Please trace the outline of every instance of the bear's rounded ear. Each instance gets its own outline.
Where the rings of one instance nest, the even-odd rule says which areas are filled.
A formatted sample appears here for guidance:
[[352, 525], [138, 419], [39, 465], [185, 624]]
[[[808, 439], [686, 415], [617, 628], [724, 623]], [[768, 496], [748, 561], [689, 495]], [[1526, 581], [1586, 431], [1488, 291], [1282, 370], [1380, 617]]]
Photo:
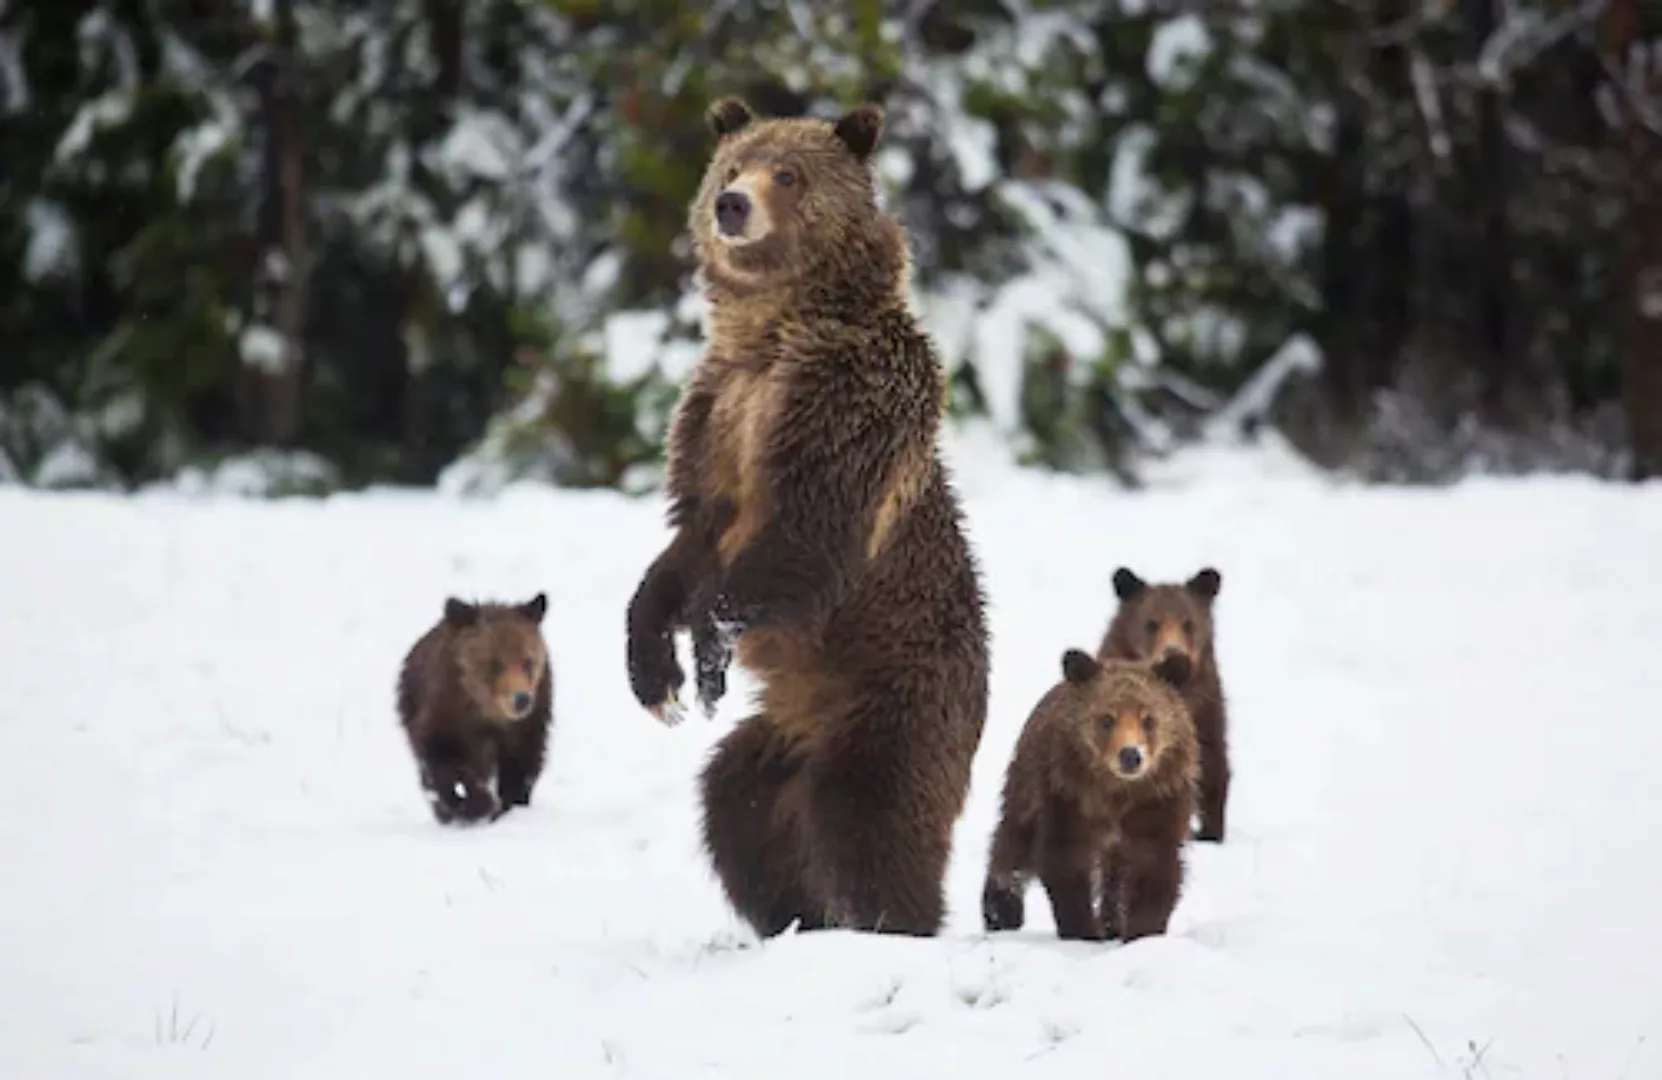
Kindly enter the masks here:
[[884, 122], [884, 112], [880, 106], [873, 104], [864, 104], [849, 111], [835, 122], [834, 131], [838, 139], [858, 158], [862, 160], [869, 158], [876, 148], [883, 132]]
[[1064, 679], [1069, 683], [1082, 684], [1091, 681], [1100, 672], [1100, 666], [1096, 660], [1088, 654], [1078, 648], [1069, 648], [1064, 653], [1061, 660]]
[[546, 614], [548, 603], [546, 593], [540, 592], [530, 600], [518, 606], [518, 612], [535, 624], [540, 624]]
[[1188, 591], [1203, 599], [1210, 601], [1217, 596], [1221, 588], [1221, 574], [1215, 568], [1205, 567], [1188, 580], [1186, 584]]
[[723, 139], [743, 129], [753, 121], [754, 115], [746, 103], [738, 97], [727, 97], [715, 101], [706, 111], [706, 123], [718, 139]]
[[1152, 670], [1156, 676], [1175, 689], [1181, 689], [1188, 681], [1192, 673], [1192, 664], [1188, 655], [1180, 652], [1175, 652], [1166, 655], [1152, 665]]
[[454, 597], [450, 597], [445, 600], [444, 607], [444, 621], [454, 627], [461, 628], [470, 625], [477, 620], [478, 612], [476, 607]]
[[1145, 582], [1129, 568], [1121, 567], [1115, 570], [1113, 577], [1113, 587], [1117, 598], [1122, 601], [1132, 599], [1143, 591], [1147, 587]]

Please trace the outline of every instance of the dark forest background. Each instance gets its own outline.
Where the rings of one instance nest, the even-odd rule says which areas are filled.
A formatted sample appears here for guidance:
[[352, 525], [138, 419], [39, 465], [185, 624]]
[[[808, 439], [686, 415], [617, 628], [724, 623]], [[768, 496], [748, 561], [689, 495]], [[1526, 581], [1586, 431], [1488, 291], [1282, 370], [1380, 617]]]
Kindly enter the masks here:
[[1651, 0], [1320, 0], [1298, 3], [713, 0], [699, 5], [633, 0], [0, 0], [0, 478], [47, 487], [132, 487], [187, 475], [250, 491], [311, 491], [389, 482], [485, 490], [517, 476], [644, 491], [654, 484], [663, 425], [698, 338], [683, 222], [710, 144], [700, 116], [713, 96], [738, 92], [764, 112], [829, 114], [865, 99], [888, 108], [887, 198], [915, 234], [920, 298], [954, 374], [954, 412], [989, 424], [1035, 467], [1109, 471], [1134, 483], [1139, 463], [1191, 438], [1278, 435], [1322, 465], [1378, 481], [1442, 482], [1471, 472], [1570, 469], [1629, 479], [1662, 475], [1662, 4]]

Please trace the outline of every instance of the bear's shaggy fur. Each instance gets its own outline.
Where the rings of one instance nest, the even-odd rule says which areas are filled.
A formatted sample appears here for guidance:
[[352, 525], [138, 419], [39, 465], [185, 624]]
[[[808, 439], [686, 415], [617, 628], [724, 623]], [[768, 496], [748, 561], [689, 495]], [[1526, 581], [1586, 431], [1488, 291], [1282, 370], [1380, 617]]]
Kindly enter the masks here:
[[[707, 576], [720, 571], [716, 542], [737, 515], [732, 499], [715, 498], [690, 516], [643, 576], [627, 610], [628, 668], [632, 690], [641, 701], [658, 700], [649, 710], [660, 722], [673, 726], [684, 716], [676, 692], [686, 677], [674, 655], [673, 634], [681, 630], [692, 630], [698, 662], [698, 694], [708, 714], [725, 691], [725, 666], [732, 653], [730, 645], [710, 618], [691, 626], [688, 616], [689, 589]], [[642, 682], [667, 677], [670, 692], [659, 700], [649, 698], [657, 683]]]
[[1193, 672], [1182, 693], [1194, 722], [1199, 747], [1201, 776], [1196, 840], [1220, 843], [1225, 837], [1227, 804], [1232, 774], [1228, 749], [1226, 704], [1215, 649], [1214, 602], [1221, 589], [1221, 573], [1207, 566], [1182, 583], [1149, 584], [1131, 570], [1121, 566], [1112, 577], [1118, 605], [1096, 653], [1099, 658], [1146, 659], [1181, 653], [1190, 660]]
[[529, 806], [533, 788], [543, 770], [552, 715], [552, 667], [540, 626], [548, 607], [545, 593], [515, 605], [499, 603], [470, 604], [451, 597], [445, 601], [442, 618], [415, 643], [402, 664], [397, 691], [397, 710], [434, 816], [442, 824], [494, 819], [516, 806]]
[[[737, 98], [712, 105], [707, 118], [719, 141], [688, 217], [710, 307], [708, 350], [681, 393], [666, 455], [674, 542], [647, 571], [629, 607], [630, 686], [642, 704], [664, 718], [683, 679], [674, 655], [673, 630], [691, 626], [706, 708], [720, 692], [727, 642], [760, 682], [759, 710], [721, 740], [700, 776], [704, 843], [731, 905], [764, 937], [796, 924], [933, 935], [944, 920], [943, 880], [986, 716], [988, 645], [979, 569], [963, 531], [960, 505], [937, 449], [945, 381], [937, 355], [909, 309], [910, 254], [902, 227], [878, 207], [872, 162], [884, 121], [877, 106], [859, 106], [836, 120], [758, 118]], [[697, 554], [697, 537], [715, 535], [713, 561]], [[731, 520], [711, 526], [726, 502]]]
[[1035, 873], [1049, 896], [1057, 931], [1062, 939], [1134, 939], [1165, 932], [1183, 882], [1182, 848], [1188, 836], [1197, 779], [1195, 738], [1189, 714], [1177, 689], [1190, 674], [1188, 661], [1179, 653], [1156, 662], [1098, 661], [1079, 649], [1068, 649], [1062, 657], [1063, 678], [1042, 697], [1026, 722], [1007, 770], [999, 822], [992, 837], [982, 901], [984, 927], [989, 931], [1019, 929], [1024, 921], [1024, 892]]

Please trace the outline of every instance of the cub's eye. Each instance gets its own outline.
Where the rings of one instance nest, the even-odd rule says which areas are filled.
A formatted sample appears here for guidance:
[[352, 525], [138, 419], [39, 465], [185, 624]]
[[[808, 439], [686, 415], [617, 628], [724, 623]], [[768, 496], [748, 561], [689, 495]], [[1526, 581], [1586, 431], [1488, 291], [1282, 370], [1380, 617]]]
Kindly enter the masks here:
[[735, 167], [728, 169], [723, 185], [731, 185], [737, 178], [739, 174], [739, 170]]
[[1157, 621], [1151, 619], [1146, 622], [1144, 628], [1146, 633], [1151, 637], [1157, 634], [1159, 629], [1159, 625]]
[[794, 184], [796, 179], [792, 171], [786, 169], [782, 169], [774, 172], [773, 181], [777, 186], [788, 187]]
[[1144, 715], [1141, 722], [1145, 734], [1153, 735], [1156, 722], [1154, 715]]
[[1182, 628], [1185, 635], [1193, 635], [1195, 627], [1193, 619], [1185, 619], [1182, 625]]
[[1110, 716], [1103, 716], [1098, 719], [1098, 726], [1102, 731], [1107, 732], [1112, 730], [1115, 722], [1114, 717]]
[[498, 677], [503, 673], [504, 665], [499, 661], [490, 661], [489, 668], [488, 667], [490, 677], [494, 679]]
[[523, 661], [522, 667], [524, 672], [528, 677], [534, 674], [534, 663], [530, 658]]

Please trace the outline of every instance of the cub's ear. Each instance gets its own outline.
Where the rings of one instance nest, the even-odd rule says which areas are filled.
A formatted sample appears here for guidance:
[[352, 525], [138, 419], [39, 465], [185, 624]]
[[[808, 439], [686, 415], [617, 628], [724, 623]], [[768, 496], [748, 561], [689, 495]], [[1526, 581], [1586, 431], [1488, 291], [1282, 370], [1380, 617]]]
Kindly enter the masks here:
[[715, 101], [706, 111], [706, 123], [718, 139], [723, 139], [743, 129], [754, 120], [754, 114], [743, 100], [737, 97], [727, 97]]
[[1128, 568], [1120, 566], [1113, 575], [1113, 585], [1116, 596], [1121, 602], [1132, 599], [1148, 588], [1146, 584], [1138, 575]]
[[1156, 676], [1174, 688], [1180, 690], [1188, 681], [1192, 673], [1192, 664], [1188, 656], [1182, 653], [1170, 653], [1151, 665]]
[[450, 597], [445, 600], [444, 607], [444, 621], [455, 628], [462, 628], [472, 625], [478, 618], [478, 609], [474, 606], [454, 597]]
[[548, 603], [546, 593], [540, 592], [530, 600], [517, 606], [518, 613], [535, 624], [541, 623], [547, 611]]
[[1197, 573], [1186, 582], [1186, 588], [1195, 595], [1209, 601], [1217, 596], [1221, 588], [1221, 574], [1215, 568], [1205, 567]]
[[880, 106], [873, 104], [864, 104], [849, 111], [836, 121], [834, 127], [835, 134], [856, 157], [862, 160], [869, 158], [879, 143], [884, 127], [884, 111]]
[[1100, 665], [1092, 656], [1076, 648], [1069, 648], [1064, 653], [1061, 660], [1063, 676], [1068, 683], [1081, 684], [1091, 681], [1100, 672]]

